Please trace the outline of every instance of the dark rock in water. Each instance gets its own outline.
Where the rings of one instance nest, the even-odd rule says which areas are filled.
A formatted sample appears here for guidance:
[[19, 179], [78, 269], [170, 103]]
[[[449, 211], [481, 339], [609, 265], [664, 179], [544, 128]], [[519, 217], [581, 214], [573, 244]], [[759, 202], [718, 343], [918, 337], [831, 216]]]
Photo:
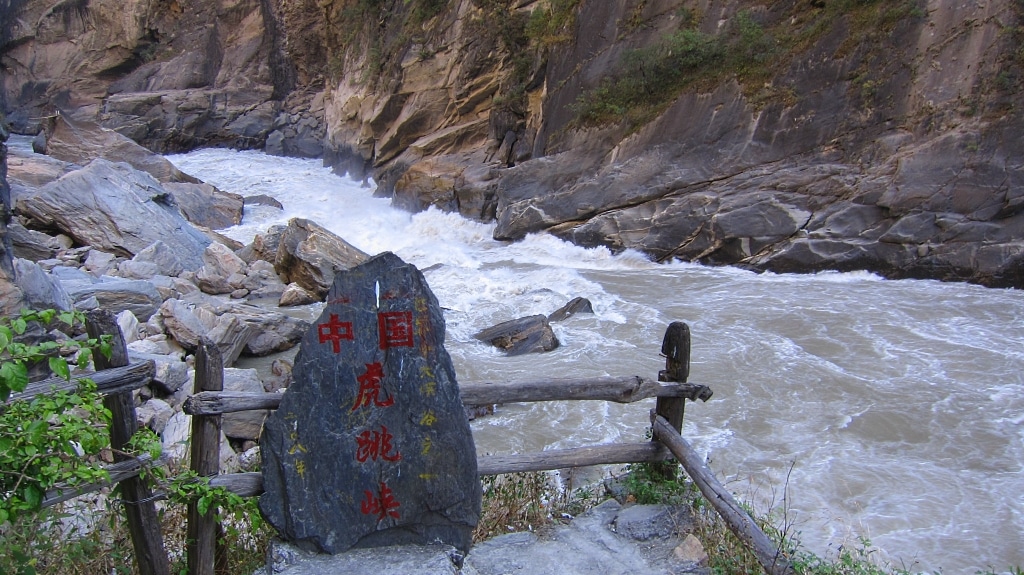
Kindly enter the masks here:
[[466, 413], [468, 419], [471, 420], [488, 415], [493, 415], [495, 410], [495, 404], [480, 404], [478, 405], [464, 405]]
[[486, 342], [505, 351], [510, 355], [519, 355], [532, 352], [546, 352], [557, 348], [560, 344], [549, 323], [547, 317], [540, 315], [534, 315], [504, 322], [483, 330], [474, 335], [476, 339]]
[[549, 322], [561, 321], [579, 313], [585, 313], [592, 314], [594, 313], [592, 305], [588, 299], [581, 297], [576, 297], [571, 300], [564, 306], [553, 312], [547, 316]]
[[260, 205], [274, 207], [279, 209], [283, 209], [283, 205], [274, 197], [264, 194], [257, 194], [259, 195], [245, 196], [243, 199], [243, 206], [256, 205]]
[[306, 333], [294, 365], [294, 379], [277, 410], [267, 421], [260, 441], [265, 492], [260, 499], [260, 510], [283, 538], [306, 548], [337, 554], [350, 548], [442, 542], [466, 551], [479, 518], [481, 498], [474, 445], [450, 358], [444, 347], [445, 327], [442, 311], [419, 270], [387, 252], [336, 276], [322, 315]]

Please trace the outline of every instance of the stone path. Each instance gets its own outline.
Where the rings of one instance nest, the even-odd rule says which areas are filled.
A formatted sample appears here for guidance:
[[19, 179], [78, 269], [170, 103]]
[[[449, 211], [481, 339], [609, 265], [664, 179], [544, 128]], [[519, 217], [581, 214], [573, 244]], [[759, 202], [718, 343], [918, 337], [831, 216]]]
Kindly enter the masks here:
[[354, 550], [334, 556], [310, 554], [285, 545], [276, 545], [271, 553], [273, 564], [268, 573], [290, 575], [624, 575], [649, 575], [708, 574], [708, 570], [700, 565], [701, 549], [688, 534], [691, 524], [686, 508], [657, 505], [637, 505], [624, 507], [614, 500], [608, 500], [566, 524], [546, 528], [538, 533], [525, 532], [503, 535], [475, 545], [466, 558], [450, 546], [412, 546]]

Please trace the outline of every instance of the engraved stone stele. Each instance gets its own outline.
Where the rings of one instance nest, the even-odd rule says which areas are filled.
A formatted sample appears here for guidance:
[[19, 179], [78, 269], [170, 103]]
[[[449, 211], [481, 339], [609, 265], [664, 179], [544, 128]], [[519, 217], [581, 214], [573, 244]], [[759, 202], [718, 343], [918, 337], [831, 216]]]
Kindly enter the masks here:
[[481, 511], [481, 491], [473, 439], [461, 400], [450, 356], [444, 348], [445, 326], [440, 306], [417, 268], [386, 252], [336, 276], [321, 316], [305, 335], [294, 365], [293, 380], [276, 412], [267, 420], [260, 440], [265, 492], [260, 499], [260, 510], [282, 538], [310, 550], [337, 554], [350, 548], [442, 542], [467, 552]]

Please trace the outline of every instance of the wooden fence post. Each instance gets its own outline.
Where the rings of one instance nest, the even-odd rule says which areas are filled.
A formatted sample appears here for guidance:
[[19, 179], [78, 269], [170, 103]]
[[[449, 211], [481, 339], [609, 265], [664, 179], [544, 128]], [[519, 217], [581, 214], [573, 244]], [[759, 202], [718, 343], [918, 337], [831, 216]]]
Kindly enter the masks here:
[[[170, 571], [168, 559], [163, 543], [159, 520], [151, 491], [145, 480], [137, 476], [120, 481], [119, 486], [135, 554], [135, 560], [141, 575], [169, 575]], [[106, 395], [104, 405], [111, 413], [111, 445], [115, 461], [124, 461], [131, 458], [124, 454], [125, 446], [138, 429], [133, 392], [131, 390]], [[87, 313], [86, 329], [90, 338], [99, 338], [104, 335], [112, 335], [112, 355], [109, 360], [100, 353], [94, 354], [93, 360], [97, 370], [127, 366], [129, 362], [125, 340], [113, 316], [109, 311], [96, 310]]]
[[[216, 509], [210, 507], [205, 515], [199, 513], [197, 501], [188, 505], [187, 520], [187, 562], [189, 575], [214, 575], [217, 560], [217, 542], [219, 526], [216, 520]], [[219, 473], [221, 418], [219, 415], [192, 415], [191, 468], [201, 477], [212, 477]], [[216, 345], [204, 336], [200, 342], [196, 353], [194, 393], [223, 390], [223, 363], [221, 354]]]
[[697, 453], [664, 418], [654, 415], [651, 419], [655, 438], [664, 443], [682, 464], [689, 476], [698, 487], [707, 502], [717, 511], [731, 531], [752, 551], [767, 575], [794, 575], [795, 572], [780, 548], [772, 542], [751, 517], [716, 478]]
[[[663, 382], [672, 382], [685, 383], [689, 375], [691, 340], [689, 326], [683, 322], [673, 322], [667, 328], [664, 337], [661, 350], [661, 354], [666, 357], [666, 369], [659, 372], [658, 379]], [[658, 397], [655, 410], [656, 414], [665, 418], [676, 431], [681, 433], [685, 407], [685, 397]], [[660, 464], [662, 473], [667, 477], [674, 478], [678, 469], [678, 463], [666, 462]]]

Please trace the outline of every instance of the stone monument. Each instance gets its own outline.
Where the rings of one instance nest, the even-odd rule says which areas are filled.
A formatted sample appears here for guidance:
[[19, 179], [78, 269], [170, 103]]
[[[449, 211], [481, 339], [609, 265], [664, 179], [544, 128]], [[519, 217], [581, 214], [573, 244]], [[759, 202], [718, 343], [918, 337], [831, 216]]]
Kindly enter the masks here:
[[260, 441], [265, 492], [260, 499], [260, 509], [282, 538], [310, 550], [336, 554], [350, 548], [408, 544], [445, 543], [467, 552], [480, 514], [481, 496], [474, 445], [450, 357], [444, 348], [445, 326], [441, 309], [419, 270], [389, 252], [336, 275], [321, 316], [306, 334], [294, 364], [294, 382], [285, 393], [279, 408], [267, 421]]

